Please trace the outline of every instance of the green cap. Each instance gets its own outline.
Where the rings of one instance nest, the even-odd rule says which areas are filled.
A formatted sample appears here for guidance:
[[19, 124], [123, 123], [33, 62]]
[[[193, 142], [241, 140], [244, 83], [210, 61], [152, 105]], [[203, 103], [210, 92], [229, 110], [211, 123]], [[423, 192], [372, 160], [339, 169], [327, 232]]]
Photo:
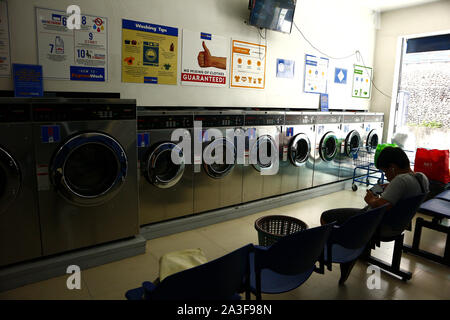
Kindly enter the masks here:
[[374, 163], [376, 168], [379, 169], [377, 163], [378, 158], [382, 150], [387, 147], [399, 147], [394, 143], [395, 144], [390, 144], [386, 143], [384, 144], [378, 144], [375, 152], [374, 159]]

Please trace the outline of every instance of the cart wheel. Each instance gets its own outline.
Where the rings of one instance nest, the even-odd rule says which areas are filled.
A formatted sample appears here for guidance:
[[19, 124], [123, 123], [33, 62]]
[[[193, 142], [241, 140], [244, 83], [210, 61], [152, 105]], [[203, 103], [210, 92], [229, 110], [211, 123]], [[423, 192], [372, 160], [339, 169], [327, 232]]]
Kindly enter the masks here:
[[358, 188], [356, 184], [352, 184], [352, 189], [353, 191], [357, 191]]

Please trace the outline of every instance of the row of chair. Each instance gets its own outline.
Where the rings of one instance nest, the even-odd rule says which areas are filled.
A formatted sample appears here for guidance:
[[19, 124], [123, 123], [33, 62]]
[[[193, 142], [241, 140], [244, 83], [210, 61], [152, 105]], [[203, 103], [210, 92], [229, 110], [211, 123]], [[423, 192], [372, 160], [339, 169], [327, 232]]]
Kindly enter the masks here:
[[[370, 250], [380, 242], [403, 239], [402, 234], [425, 196], [421, 195], [401, 201], [386, 214], [386, 205], [354, 216], [340, 226], [333, 223], [297, 232], [283, 237], [268, 248], [249, 244], [217, 259], [195, 267], [174, 274], [167, 277], [157, 285], [148, 281], [143, 283], [141, 287], [129, 290], [125, 295], [128, 300], [232, 300], [241, 298], [239, 294], [245, 292], [246, 299], [250, 299], [250, 291], [260, 300], [262, 293], [272, 294], [285, 292], [295, 289], [307, 280], [315, 272], [323, 274], [326, 266], [328, 270], [332, 271], [332, 263], [339, 263], [341, 267], [341, 277], [338, 283], [343, 284], [347, 279], [356, 260], [362, 256], [371, 263]], [[391, 273], [398, 266], [395, 260], [391, 267], [386, 265]]]

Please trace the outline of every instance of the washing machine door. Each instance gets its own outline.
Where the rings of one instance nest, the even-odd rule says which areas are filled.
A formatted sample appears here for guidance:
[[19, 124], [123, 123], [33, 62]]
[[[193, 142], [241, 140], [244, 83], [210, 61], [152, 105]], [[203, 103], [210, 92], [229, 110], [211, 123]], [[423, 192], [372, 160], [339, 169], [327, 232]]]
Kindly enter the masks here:
[[319, 144], [319, 154], [322, 160], [326, 162], [332, 161], [337, 154], [338, 150], [338, 141], [336, 136], [333, 131], [332, 133], [331, 131], [323, 135]]
[[21, 173], [19, 167], [17, 163], [14, 159], [11, 154], [1, 147], [0, 148], [0, 214], [6, 211], [6, 210], [14, 201], [19, 193], [21, 186]]
[[299, 167], [307, 161], [311, 150], [311, 144], [309, 139], [307, 135], [303, 133], [301, 133], [294, 136], [289, 145], [289, 158], [291, 162], [294, 166]]
[[[271, 160], [274, 154], [279, 157], [279, 151], [276, 143], [273, 137], [269, 135], [263, 135], [258, 137], [256, 141], [253, 145], [251, 150], [252, 164], [255, 169], [260, 172], [262, 168], [269, 169], [273, 166], [273, 161]], [[261, 158], [259, 152], [263, 145], [265, 145], [267, 154], [267, 159]]]
[[366, 147], [369, 152], [374, 151], [379, 143], [379, 137], [378, 133], [376, 129], [372, 129], [367, 136]]
[[344, 151], [346, 156], [351, 156], [353, 153], [358, 152], [359, 149], [361, 144], [361, 137], [358, 131], [354, 130], [351, 130], [346, 137], [344, 147]]
[[95, 132], [88, 132], [75, 135], [66, 140], [56, 152], [52, 160], [49, 172], [51, 181], [55, 188], [65, 199], [74, 204], [82, 206], [93, 206], [101, 204], [111, 199], [119, 192], [125, 181], [127, 173], [128, 164], [126, 154], [120, 143], [110, 136], [103, 133]]
[[[222, 149], [222, 163], [215, 163], [208, 164], [204, 162], [203, 165], [205, 171], [210, 177], [218, 179], [222, 178], [226, 176], [231, 172], [235, 165], [236, 154], [236, 150], [234, 144], [225, 138], [219, 138], [221, 139], [216, 139], [209, 143], [204, 149], [204, 154], [210, 155], [215, 158], [215, 152], [218, 148]], [[233, 159], [233, 163], [227, 163], [227, 159]]]
[[[173, 187], [179, 182], [183, 175], [185, 167], [185, 157], [181, 148], [174, 143], [169, 141], [167, 142], [162, 142], [155, 145], [151, 148], [146, 163], [145, 175], [148, 181], [156, 187], [164, 189]], [[178, 152], [180, 160], [179, 164], [173, 163], [171, 155], [173, 151]]]

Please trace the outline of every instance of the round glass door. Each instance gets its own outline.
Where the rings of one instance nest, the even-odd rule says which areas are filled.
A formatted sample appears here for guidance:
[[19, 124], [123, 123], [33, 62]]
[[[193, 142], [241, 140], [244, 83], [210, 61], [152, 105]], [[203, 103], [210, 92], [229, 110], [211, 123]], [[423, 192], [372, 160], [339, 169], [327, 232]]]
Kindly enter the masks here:
[[12, 156], [4, 149], [0, 147], [0, 214], [4, 212], [14, 201], [19, 193], [21, 185], [21, 175], [20, 170], [18, 165]]
[[300, 133], [295, 136], [291, 141], [289, 148], [289, 156], [290, 160], [293, 165], [298, 167], [307, 161], [311, 150], [311, 146], [310, 141], [306, 134]]
[[357, 130], [353, 130], [351, 131], [350, 131], [345, 140], [345, 144], [344, 148], [346, 156], [350, 156], [358, 151], [360, 147], [361, 143], [361, 139], [360, 135]]
[[379, 137], [377, 132], [376, 129], [374, 129], [369, 132], [366, 143], [367, 150], [370, 152], [376, 150], [376, 148], [379, 143]]
[[[203, 166], [206, 172], [210, 177], [215, 178], [220, 178], [224, 177], [230, 173], [235, 166], [235, 162], [236, 152], [234, 144], [225, 138], [221, 138], [213, 141], [208, 144], [204, 149], [204, 154], [209, 155], [213, 158], [216, 157], [216, 150], [221, 149], [222, 153], [222, 160], [220, 164], [215, 162], [210, 164], [204, 163]], [[234, 161], [231, 163], [227, 163], [227, 158]]]
[[[262, 168], [269, 169], [273, 166], [272, 158], [275, 156], [279, 156], [279, 151], [275, 142], [273, 138], [269, 135], [261, 135], [254, 144], [251, 151], [252, 163], [253, 167], [258, 171], [261, 171]], [[264, 147], [266, 154], [261, 158], [260, 151]]]
[[127, 158], [125, 152], [119, 143], [115, 139], [105, 134], [101, 133], [90, 132], [75, 135], [69, 139], [57, 150], [50, 167], [50, 177], [53, 184], [56, 188], [67, 200], [78, 205], [87, 206], [93, 206], [101, 204], [115, 196], [119, 191], [125, 181], [127, 173]]
[[[172, 142], [164, 142], [154, 146], [151, 150], [147, 159], [146, 172], [146, 177], [150, 183], [159, 188], [170, 188], [177, 184], [181, 178], [183, 174], [185, 166], [185, 158], [181, 149], [177, 145]], [[172, 160], [172, 152], [177, 152], [180, 160], [179, 164], [174, 163]]]
[[338, 151], [338, 141], [336, 135], [332, 132], [327, 132], [322, 138], [319, 145], [319, 153], [322, 160], [328, 162], [334, 159]]

